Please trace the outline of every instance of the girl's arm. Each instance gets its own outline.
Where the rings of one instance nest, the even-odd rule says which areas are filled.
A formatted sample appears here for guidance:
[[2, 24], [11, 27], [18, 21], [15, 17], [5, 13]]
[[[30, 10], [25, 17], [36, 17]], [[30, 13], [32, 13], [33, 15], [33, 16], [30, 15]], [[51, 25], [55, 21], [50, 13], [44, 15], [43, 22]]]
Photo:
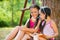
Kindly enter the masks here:
[[23, 28], [20, 29], [23, 31], [28, 32], [32, 32], [32, 33], [36, 30], [32, 28], [27, 28], [27, 25], [29, 21], [29, 18], [26, 23], [23, 27]]
[[35, 29], [31, 29], [29, 30], [35, 33], [38, 31], [41, 20], [39, 20], [37, 26], [36, 25]]
[[37, 32], [38, 31], [41, 20], [39, 20], [37, 26], [35, 28], [35, 32]]
[[34, 33], [32, 32], [37, 32], [39, 27], [40, 21], [40, 19], [36, 27], [34, 28], [36, 29], [30, 28], [24, 28], [24, 31]]
[[56, 24], [54, 24], [56, 23], [52, 21], [51, 26], [54, 31], [54, 35], [50, 36], [45, 36], [48, 38], [53, 38], [57, 36], [58, 36], [58, 29]]
[[36, 31], [35, 29], [31, 28], [23, 28], [22, 32], [23, 31], [32, 33]]
[[38, 34], [40, 37], [47, 38], [47, 39], [56, 37], [57, 35], [58, 37], [58, 29], [56, 24], [54, 24], [56, 23], [52, 21], [51, 25], [53, 30], [54, 30], [54, 34], [51, 36], [50, 36], [43, 34]]
[[29, 19], [28, 19], [25, 24], [24, 27], [28, 28], [27, 27], [27, 25], [29, 21]]

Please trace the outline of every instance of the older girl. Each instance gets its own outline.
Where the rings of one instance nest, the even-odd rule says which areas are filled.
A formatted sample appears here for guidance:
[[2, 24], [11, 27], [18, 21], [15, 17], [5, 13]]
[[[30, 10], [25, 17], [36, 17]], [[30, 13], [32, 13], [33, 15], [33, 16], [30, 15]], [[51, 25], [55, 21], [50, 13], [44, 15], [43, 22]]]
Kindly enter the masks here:
[[[8, 35], [8, 37], [6, 38], [6, 40], [12, 40], [15, 37], [15, 40], [27, 40], [27, 39], [30, 39], [30, 36], [29, 37], [30, 33], [33, 33], [37, 31], [38, 28], [37, 23], [38, 22], [39, 10], [41, 8], [38, 5], [33, 5], [30, 7], [30, 11], [31, 13], [30, 13], [30, 19], [26, 22], [25, 27], [17, 27]], [[16, 34], [18, 34], [16, 35]], [[37, 26], [37, 27], [36, 26]], [[34, 28], [35, 28], [35, 29]], [[28, 35], [29, 34], [29, 35]], [[16, 36], [16, 37], [15, 36]], [[26, 38], [27, 37], [27, 38]]]

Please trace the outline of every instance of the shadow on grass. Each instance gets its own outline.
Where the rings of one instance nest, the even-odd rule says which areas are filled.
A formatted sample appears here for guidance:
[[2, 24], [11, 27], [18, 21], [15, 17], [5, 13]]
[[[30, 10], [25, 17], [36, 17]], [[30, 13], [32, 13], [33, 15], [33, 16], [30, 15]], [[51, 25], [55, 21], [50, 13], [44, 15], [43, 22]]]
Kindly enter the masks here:
[[6, 27], [4, 28], [0, 28], [0, 40], [4, 40], [6, 37], [10, 32], [13, 28], [14, 27], [8, 28], [10, 27]]

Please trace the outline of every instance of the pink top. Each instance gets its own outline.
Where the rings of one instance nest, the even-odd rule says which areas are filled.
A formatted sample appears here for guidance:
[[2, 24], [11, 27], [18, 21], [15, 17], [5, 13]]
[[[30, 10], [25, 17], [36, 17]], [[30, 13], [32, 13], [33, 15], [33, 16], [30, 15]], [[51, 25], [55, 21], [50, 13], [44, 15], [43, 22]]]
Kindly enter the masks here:
[[[45, 26], [43, 30], [43, 34], [50, 36], [54, 35], [54, 31], [51, 25], [51, 21], [49, 21]], [[49, 40], [54, 40], [54, 38], [50, 38]]]
[[31, 19], [30, 21], [30, 28], [34, 28], [35, 22], [34, 23]]
[[[34, 28], [35, 24], [35, 21], [34, 23], [31, 19], [30, 22], [30, 28]], [[38, 33], [40, 33], [40, 29], [38, 29]]]

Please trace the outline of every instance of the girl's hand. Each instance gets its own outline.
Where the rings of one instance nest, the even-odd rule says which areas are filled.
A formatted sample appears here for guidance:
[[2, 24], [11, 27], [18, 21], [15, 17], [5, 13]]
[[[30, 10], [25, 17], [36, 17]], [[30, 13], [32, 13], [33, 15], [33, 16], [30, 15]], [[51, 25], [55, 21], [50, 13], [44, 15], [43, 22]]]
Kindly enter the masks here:
[[23, 26], [19, 27], [19, 30], [26, 31], [26, 27], [21, 27]]
[[32, 34], [28, 34], [32, 37], [35, 35]]
[[27, 32], [25, 33], [32, 37], [35, 36], [31, 33]]
[[54, 37], [52, 36], [46, 36], [47, 39], [52, 38]]
[[40, 36], [45, 36], [42, 34], [37, 34]]
[[40, 33], [39, 35], [38, 33], [38, 36], [43, 38], [47, 39], [45, 35]]

